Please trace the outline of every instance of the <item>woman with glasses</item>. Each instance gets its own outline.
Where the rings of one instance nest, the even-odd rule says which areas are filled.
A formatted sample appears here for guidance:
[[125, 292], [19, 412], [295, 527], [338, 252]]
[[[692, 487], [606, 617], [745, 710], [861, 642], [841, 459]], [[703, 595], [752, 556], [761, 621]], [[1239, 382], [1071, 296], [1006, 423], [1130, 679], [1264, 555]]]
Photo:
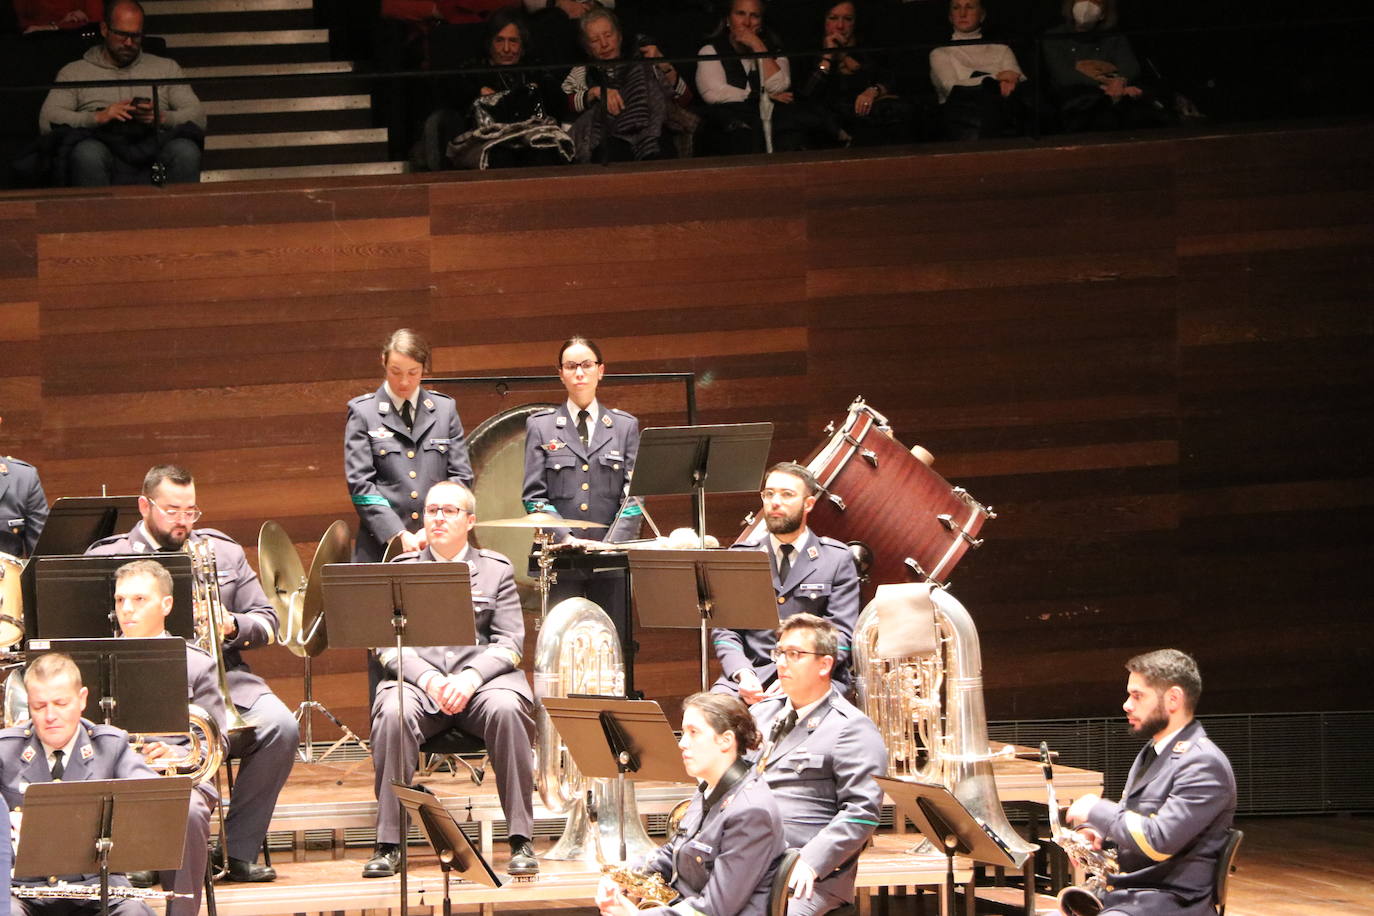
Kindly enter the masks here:
[[[764, 916], [768, 911], [770, 889], [778, 860], [785, 849], [783, 825], [772, 793], [743, 756], [761, 744], [761, 737], [745, 705], [735, 697], [699, 692], [684, 700], [681, 737], [678, 743], [686, 773], [700, 783], [676, 834], [644, 861], [643, 870], [659, 875], [682, 896], [665, 910], [685, 914]], [[609, 878], [603, 878], [597, 894], [598, 910], [607, 916], [632, 916], [641, 911]]]
[[360, 520], [353, 562], [380, 562], [391, 539], [399, 537], [402, 551], [417, 551], [427, 545], [421, 515], [426, 491], [435, 484], [450, 479], [470, 486], [473, 479], [463, 427], [452, 397], [420, 387], [423, 373], [429, 367], [430, 345], [419, 333], [405, 327], [392, 333], [382, 348], [381, 360], [385, 377], [381, 388], [349, 401], [345, 440], [345, 474], [351, 498]]

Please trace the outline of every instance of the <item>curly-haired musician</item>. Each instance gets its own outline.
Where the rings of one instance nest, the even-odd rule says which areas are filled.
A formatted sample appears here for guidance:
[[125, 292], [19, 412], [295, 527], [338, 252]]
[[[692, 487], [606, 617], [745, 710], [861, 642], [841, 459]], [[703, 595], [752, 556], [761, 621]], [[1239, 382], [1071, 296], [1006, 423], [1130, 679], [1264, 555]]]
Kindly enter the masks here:
[[1066, 816], [1097, 848], [1106, 843], [1115, 844], [1121, 872], [1111, 877], [1109, 890], [1102, 895], [1102, 916], [1214, 916], [1213, 896], [1218, 858], [1226, 842], [1236, 804], [1236, 784], [1229, 761], [1193, 716], [1203, 686], [1197, 664], [1190, 656], [1173, 648], [1137, 655], [1125, 664], [1129, 674], [1124, 710], [1133, 734], [1150, 739], [1132, 766], [1120, 803], [1111, 803], [1091, 794], [1077, 798]]
[[188, 541], [206, 542], [213, 547], [218, 577], [218, 588], [224, 610], [222, 650], [231, 700], [253, 732], [232, 737], [229, 752], [240, 760], [226, 821], [229, 881], [259, 882], [276, 880], [275, 869], [256, 863], [278, 797], [289, 776], [299, 744], [299, 728], [293, 714], [242, 658], [242, 650], [271, 645], [275, 640], [279, 621], [242, 549], [231, 537], [215, 529], [194, 527], [202, 513], [197, 504], [195, 482], [188, 470], [175, 465], [158, 465], [145, 474], [139, 508], [142, 520], [128, 533], [99, 540], [86, 551], [88, 555], [149, 554], [181, 551]]

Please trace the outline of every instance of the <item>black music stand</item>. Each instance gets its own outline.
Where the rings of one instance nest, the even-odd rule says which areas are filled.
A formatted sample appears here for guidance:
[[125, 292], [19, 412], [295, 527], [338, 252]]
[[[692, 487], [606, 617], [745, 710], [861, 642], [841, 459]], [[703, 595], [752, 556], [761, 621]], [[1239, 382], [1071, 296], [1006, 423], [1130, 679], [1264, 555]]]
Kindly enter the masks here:
[[675, 495], [692, 494], [697, 532], [705, 547], [705, 494], [757, 491], [768, 460], [774, 426], [765, 422], [759, 423], [648, 428], [642, 433], [628, 496]]
[[[94, 542], [115, 533], [130, 530], [141, 518], [138, 508], [138, 496], [103, 497], [61, 497], [53, 502], [43, 529], [32, 553], [32, 558], [66, 555], [80, 555]], [[21, 585], [24, 607], [34, 608], [34, 563], [28, 563], [21, 577]]]
[[30, 784], [24, 792], [20, 838], [14, 864], [16, 875], [99, 874], [101, 911], [108, 915], [110, 874], [141, 870], [171, 870], [181, 867], [192, 781], [188, 776], [40, 783]]
[[162, 565], [172, 577], [173, 609], [166, 619], [165, 630], [188, 641], [195, 640], [192, 559], [181, 551], [152, 554], [41, 557], [29, 565], [37, 567], [35, 583], [36, 602], [25, 605], [34, 611], [27, 621], [31, 629], [30, 636], [49, 639], [88, 638], [119, 632], [114, 610], [115, 571], [130, 561], [151, 559]]
[[411, 812], [440, 861], [443, 878], [443, 916], [451, 916], [452, 910], [450, 895], [450, 872], [457, 871], [459, 879], [496, 889], [502, 886], [500, 878], [468, 839], [453, 816], [433, 793], [422, 787], [414, 788], [393, 781], [392, 788], [405, 809]]
[[951, 911], [955, 891], [954, 856], [961, 855], [981, 863], [1003, 868], [1020, 868], [1018, 863], [1004, 844], [943, 785], [924, 783], [879, 776], [875, 777], [881, 788], [895, 802], [899, 817], [903, 814], [911, 818], [921, 833], [943, 850], [947, 863], [945, 893], [941, 902], [941, 915], [946, 916]]
[[779, 623], [769, 553], [756, 550], [632, 550], [628, 555], [634, 604], [645, 627], [691, 628], [700, 630], [701, 690], [709, 690], [709, 630], [712, 626], [734, 629], [775, 629]]
[[[398, 760], [403, 739], [405, 695], [403, 669], [405, 646], [476, 645], [476, 629], [471, 597], [470, 570], [466, 563], [413, 562], [407, 563], [326, 564], [321, 573], [323, 614], [327, 614], [330, 647], [372, 649], [394, 641], [398, 687], [395, 692], [400, 725], [397, 730]], [[406, 807], [398, 798], [401, 836], [400, 909], [405, 914], [408, 901], [408, 823]]]
[[578, 768], [588, 778], [616, 779], [618, 787], [619, 819], [619, 861], [625, 861], [627, 854], [624, 832], [626, 780], [683, 782], [688, 779], [682, 767], [680, 756], [669, 749], [676, 749], [677, 740], [658, 702], [598, 697], [546, 697], [541, 701]]
[[88, 689], [85, 717], [136, 734], [164, 735], [185, 732], [188, 728], [186, 643], [177, 637], [145, 638], [33, 639], [28, 641], [29, 654], [51, 651], [69, 654], [80, 669], [82, 682]]

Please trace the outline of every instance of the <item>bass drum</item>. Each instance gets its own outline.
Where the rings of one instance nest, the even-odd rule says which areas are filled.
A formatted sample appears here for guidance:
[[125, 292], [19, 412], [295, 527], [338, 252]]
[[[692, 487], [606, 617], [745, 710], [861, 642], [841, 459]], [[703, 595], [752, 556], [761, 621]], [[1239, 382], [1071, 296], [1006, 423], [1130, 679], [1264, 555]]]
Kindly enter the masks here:
[[23, 591], [21, 585], [21, 575], [24, 569], [23, 561], [8, 554], [0, 553], [0, 648], [13, 646], [21, 641], [24, 635]]
[[[981, 545], [977, 535], [986, 520], [996, 516], [961, 487], [955, 487], [895, 439], [886, 419], [858, 398], [852, 404], [840, 429], [828, 428], [832, 436], [804, 464], [822, 487], [808, 523], [817, 533], [867, 548], [868, 580], [874, 584], [929, 581], [945, 586], [953, 569], [969, 548]], [[763, 519], [751, 519], [738, 541], [752, 540], [763, 532]]]
[[[512, 518], [526, 515], [521, 496], [523, 490], [525, 458], [524, 452], [526, 419], [534, 413], [554, 408], [555, 404], [535, 403], [511, 408], [486, 419], [468, 437], [469, 453], [475, 480], [474, 490], [478, 507], [478, 520]], [[512, 560], [522, 607], [536, 613], [541, 602], [526, 559], [530, 554], [535, 529], [507, 528], [477, 528], [476, 535], [481, 546], [501, 553]]]

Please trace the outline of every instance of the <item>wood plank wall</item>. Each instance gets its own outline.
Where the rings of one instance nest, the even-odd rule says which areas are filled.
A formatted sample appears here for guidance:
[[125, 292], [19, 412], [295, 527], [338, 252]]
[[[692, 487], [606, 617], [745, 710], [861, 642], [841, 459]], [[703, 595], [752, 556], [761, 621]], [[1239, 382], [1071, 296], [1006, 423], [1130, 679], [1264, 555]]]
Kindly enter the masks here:
[[[1080, 145], [630, 169], [304, 183], [0, 197], [1, 449], [39, 463], [49, 496], [134, 492], [150, 464], [175, 459], [194, 470], [206, 519], [251, 546], [263, 519], [279, 519], [306, 550], [332, 518], [352, 518], [339, 460], [344, 401], [378, 385], [377, 344], [390, 329], [411, 324], [432, 334], [437, 374], [546, 373], [562, 337], [580, 332], [600, 340], [612, 372], [695, 371], [703, 422], [773, 420], [777, 459], [804, 457], [857, 394], [888, 415], [902, 441], [934, 451], [939, 471], [1000, 512], [954, 578], [954, 591], [978, 620], [991, 718], [1111, 715], [1120, 700], [1124, 657], [1166, 643], [1196, 651], [1208, 680], [1207, 712], [1370, 707], [1369, 576], [1374, 475], [1371, 471], [1371, 127], [1352, 127]], [[693, 642], [673, 633], [645, 633], [639, 678], [651, 695], [673, 701], [694, 688]], [[358, 728], [366, 724], [361, 655], [339, 650], [317, 660], [317, 693]], [[605, 399], [657, 425], [683, 422], [680, 386], [607, 384]], [[558, 388], [529, 386], [503, 395], [486, 387], [455, 392], [469, 427], [512, 403], [556, 397]], [[254, 660], [289, 703], [298, 699], [300, 661], [276, 648]], [[750, 499], [714, 499], [710, 530], [729, 540]], [[663, 522], [685, 524], [685, 504], [666, 503]]]

